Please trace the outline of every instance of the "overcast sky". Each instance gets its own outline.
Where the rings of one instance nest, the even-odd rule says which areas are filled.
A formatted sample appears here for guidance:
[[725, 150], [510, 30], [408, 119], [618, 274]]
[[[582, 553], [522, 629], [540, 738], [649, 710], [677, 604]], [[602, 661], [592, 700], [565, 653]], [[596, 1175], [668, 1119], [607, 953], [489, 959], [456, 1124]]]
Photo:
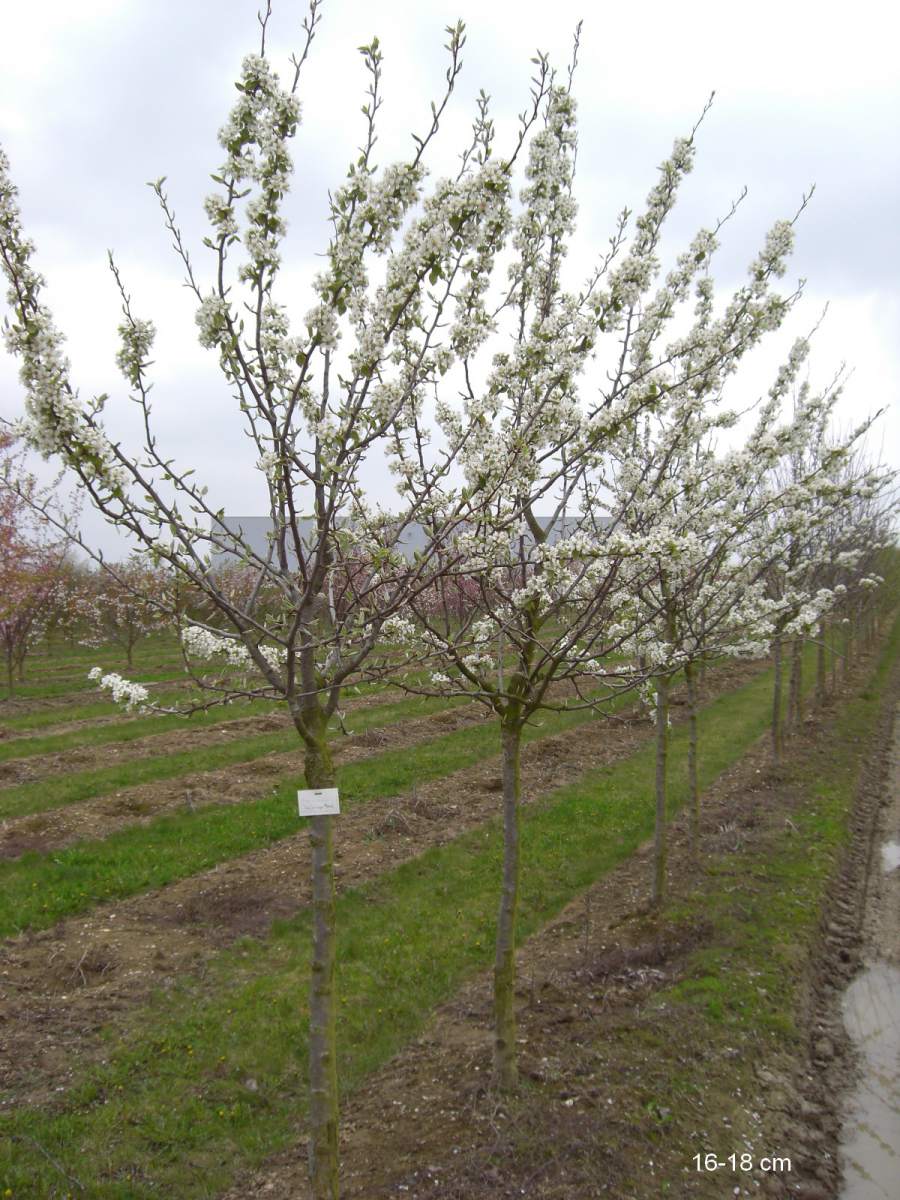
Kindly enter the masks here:
[[[900, 467], [900, 76], [896, 63], [897, 20], [883, 2], [834, 3], [760, 0], [752, 6], [649, 0], [634, 6], [585, 4], [582, 0], [389, 0], [324, 0], [322, 22], [301, 86], [303, 124], [294, 144], [296, 174], [284, 260], [300, 323], [318, 253], [327, 246], [327, 189], [338, 185], [361, 139], [364, 74], [356, 47], [378, 34], [385, 56], [380, 162], [407, 152], [410, 132], [424, 129], [445, 68], [444, 25], [461, 17], [468, 25], [464, 72], [432, 166], [434, 175], [453, 168], [480, 88], [489, 93], [502, 144], [527, 100], [532, 54], [540, 47], [563, 69], [577, 20], [585, 18], [576, 87], [580, 121], [577, 197], [581, 209], [574, 262], [588, 264], [605, 245], [621, 207], [639, 207], [675, 137], [688, 132], [713, 89], [716, 101], [698, 136], [698, 158], [667, 231], [667, 254], [675, 256], [695, 231], [724, 213], [745, 184], [750, 194], [729, 226], [713, 271], [722, 288], [735, 287], [774, 219], [792, 216], [811, 183], [817, 192], [798, 225], [797, 247], [785, 284], [807, 279], [805, 296], [786, 328], [749, 362], [730, 396], [735, 403], [764, 391], [789, 342], [830, 309], [813, 347], [811, 378], [823, 382], [844, 362], [854, 369], [838, 413], [846, 424], [876, 407], [890, 406], [872, 448]], [[258, 47], [257, 0], [49, 0], [31, 6], [0, 0], [0, 131], [57, 322], [67, 335], [76, 383], [84, 395], [110, 391], [109, 427], [128, 441], [135, 420], [114, 365], [118, 301], [106, 264], [106, 248], [115, 249], [138, 312], [158, 326], [154, 372], [159, 440], [210, 485], [210, 498], [233, 513], [262, 512], [262, 491], [213, 357], [197, 345], [192, 309], [146, 181], [166, 174], [171, 198], [204, 277], [202, 200], [222, 155], [215, 137], [234, 99], [233, 83], [242, 55]], [[269, 56], [285, 74], [305, 9], [300, 0], [274, 0]], [[13, 417], [22, 405], [15, 364], [0, 348], [0, 414]], [[97, 517], [85, 515], [87, 536], [114, 556], [122, 545]]]

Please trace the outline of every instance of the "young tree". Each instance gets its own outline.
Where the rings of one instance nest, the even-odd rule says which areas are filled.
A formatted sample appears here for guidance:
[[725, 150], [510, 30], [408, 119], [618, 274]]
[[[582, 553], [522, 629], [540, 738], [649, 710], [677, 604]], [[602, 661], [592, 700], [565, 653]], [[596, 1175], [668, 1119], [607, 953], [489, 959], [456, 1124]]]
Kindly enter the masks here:
[[[711, 282], [705, 275], [720, 227], [701, 231], [654, 292], [662, 227], [694, 155], [693, 137], [678, 140], [638, 221], [626, 254], [626, 212], [605, 259], [577, 293], [567, 289], [562, 270], [576, 215], [572, 192], [576, 130], [571, 71], [567, 87], [554, 86], [548, 95], [543, 132], [533, 139], [521, 212], [513, 229], [509, 288], [496, 311], [508, 310], [510, 349], [497, 353], [481, 387], [474, 386], [475, 370], [466, 370], [466, 404], [481, 423], [464, 456], [472, 489], [487, 489], [475, 523], [454, 545], [466, 555], [458, 569], [478, 579], [479, 597], [468, 617], [454, 626], [413, 601], [414, 619], [405, 632], [411, 644], [432, 648], [437, 669], [431, 679], [435, 689], [476, 698], [499, 716], [503, 769], [504, 857], [494, 968], [494, 1074], [500, 1088], [515, 1087], [515, 935], [520, 879], [520, 761], [523, 730], [539, 710], [577, 703], [594, 705], [641, 680], [647, 668], [609, 661], [655, 623], [666, 603], [652, 585], [683, 550], [681, 535], [659, 521], [659, 479], [641, 469], [612, 478], [608, 462], [621, 445], [634, 446], [639, 414], [701, 410], [751, 345], [779, 322], [791, 301], [770, 291], [792, 241], [790, 224], [781, 221], [773, 230], [750, 278], [719, 319], [713, 318]], [[579, 379], [604, 334], [618, 338], [615, 367], [606, 389], [591, 403], [580, 399]], [[699, 294], [695, 324], [687, 335], [662, 346], [661, 340], [694, 286]], [[464, 434], [456, 415], [437, 410], [447, 439], [460, 443]], [[407, 456], [406, 477], [420, 488], [417, 444]], [[644, 500], [656, 507], [637, 525], [630, 518]]]
[[124, 562], [103, 564], [99, 570], [82, 576], [74, 601], [77, 618], [87, 627], [81, 643], [92, 647], [111, 642], [124, 651], [128, 667], [132, 669], [135, 646], [143, 639], [170, 626], [173, 607], [170, 575], [149, 561], [147, 554], [134, 553]]
[[35, 479], [26, 469], [21, 448], [17, 449], [11, 436], [0, 430], [0, 638], [5, 660], [8, 697], [13, 695], [16, 676], [23, 681], [26, 654], [43, 631], [42, 619], [47, 613], [60, 586], [66, 559], [66, 543], [57, 536], [54, 540], [49, 523], [35, 516], [34, 505], [53, 505], [53, 488], [39, 488]]
[[[458, 78], [463, 26], [449, 28], [447, 84], [409, 158], [378, 169], [374, 160], [377, 115], [381, 105], [382, 57], [377, 40], [361, 49], [369, 80], [362, 151], [331, 198], [332, 235], [323, 269], [314, 282], [318, 301], [297, 326], [281, 300], [282, 201], [291, 181], [289, 143], [299, 123], [298, 85], [320, 16], [318, 0], [312, 1], [288, 86], [283, 86], [265, 54], [268, 8], [259, 52], [242, 63], [236, 104], [219, 137], [225, 157], [205, 206], [211, 226], [212, 288], [202, 285], [161, 181], [153, 185], [196, 304], [200, 341], [217, 355], [227, 386], [237, 401], [269, 499], [270, 537], [262, 552], [232, 528], [176, 453], [164, 453], [153, 432], [150, 373], [154, 326], [136, 313], [112, 256], [109, 261], [124, 306], [117, 362], [142, 413], [146, 435], [143, 447], [128, 449], [108, 437], [101, 418], [106, 395], [84, 402], [72, 384], [61, 335], [42, 299], [43, 280], [32, 265], [33, 247], [25, 236], [6, 157], [0, 156], [0, 258], [9, 283], [8, 347], [19, 357], [26, 401], [21, 433], [44, 456], [57, 455], [75, 473], [91, 503], [205, 601], [214, 617], [182, 632], [189, 658], [222, 657], [242, 671], [237, 689], [214, 691], [207, 705], [248, 694], [283, 698], [304, 746], [306, 782], [313, 789], [329, 788], [336, 781], [326, 731], [346, 683], [384, 670], [375, 660], [390, 624], [419, 593], [434, 588], [455, 535], [474, 519], [473, 489], [454, 483], [454, 467], [480, 434], [479, 416], [463, 410], [459, 438], [434, 452], [418, 486], [400, 487], [396, 510], [384, 512], [367, 502], [362, 481], [366, 461], [391, 461], [402, 482], [407, 478], [407, 442], [424, 443], [423, 404], [456, 359], [476, 353], [492, 328], [483, 293], [509, 222], [510, 173], [548, 90], [547, 64], [540, 62], [532, 99], [507, 157], [494, 156], [494, 132], [483, 93], [457, 175], [425, 188], [425, 158]], [[333, 824], [330, 816], [310, 820], [314, 925], [310, 1004], [310, 1172], [316, 1200], [338, 1195], [338, 1107], [335, 1040]], [[126, 703], [147, 704], [147, 689], [111, 674], [101, 681]], [[221, 578], [223, 559], [254, 575], [253, 587], [236, 591]], [[425, 532], [425, 544], [414, 557], [398, 549], [414, 527]], [[477, 492], [479, 506], [505, 487], [503, 477]]]

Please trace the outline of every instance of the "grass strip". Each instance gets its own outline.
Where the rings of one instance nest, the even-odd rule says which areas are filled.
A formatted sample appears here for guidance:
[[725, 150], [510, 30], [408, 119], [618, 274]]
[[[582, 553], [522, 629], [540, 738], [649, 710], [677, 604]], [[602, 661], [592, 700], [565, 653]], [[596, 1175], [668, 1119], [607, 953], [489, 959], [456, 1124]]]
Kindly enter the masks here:
[[[205, 983], [215, 994], [196, 993], [187, 981], [142, 1014], [134, 1032], [52, 1109], [14, 1113], [0, 1122], [7, 1137], [7, 1177], [13, 1192], [38, 1180], [48, 1189], [61, 1186], [57, 1170], [18, 1137], [32, 1137], [99, 1200], [138, 1200], [150, 1196], [208, 1197], [225, 1187], [239, 1168], [254, 1165], [297, 1138], [297, 1117], [305, 1105], [309, 920], [307, 913], [277, 926], [268, 942], [243, 942], [211, 963]], [[347, 1091], [399, 1049], [421, 1029], [432, 1007], [449, 997], [469, 973], [489, 967], [503, 844], [497, 820], [342, 895], [338, 900], [341, 1078]], [[614, 766], [593, 771], [523, 812], [522, 938], [535, 931], [586, 885], [634, 851], [653, 829], [653, 745]], [[701, 712], [701, 781], [705, 785], [739, 757], [767, 727], [772, 672], [767, 673], [711, 704]], [[686, 733], [673, 730], [670, 761], [672, 810], [686, 798]]]
[[23, 759], [96, 745], [122, 743], [175, 730], [191, 730], [229, 722], [241, 718], [266, 714], [275, 711], [283, 711], [283, 704], [276, 701], [267, 702], [254, 701], [231, 704], [227, 708], [193, 715], [189, 718], [159, 714], [128, 719], [105, 725], [76, 729], [64, 733], [17, 739], [6, 743], [0, 742], [0, 762]]
[[[43, 699], [54, 699], [70, 694], [78, 694], [94, 687], [85, 674], [83, 678], [51, 683], [34, 683], [26, 682], [17, 684], [12, 699], [28, 701]], [[121, 671], [131, 682], [144, 683], [172, 682], [185, 678], [184, 666], [175, 664], [170, 667], [135, 669], [129, 669], [120, 665]]]
[[[127, 759], [111, 767], [95, 768], [0, 789], [0, 817], [7, 818], [40, 813], [148, 782], [158, 781], [253, 761], [272, 752], [300, 751], [302, 747], [295, 729], [288, 727], [280, 730], [230, 740], [222, 745], [192, 747], [176, 754], [165, 750], [146, 758]], [[459, 700], [407, 698], [403, 700], [370, 706], [353, 714], [352, 728], [362, 731], [458, 706]]]
[[[106, 700], [97, 700], [86, 704], [55, 707], [26, 713], [6, 718], [0, 723], [0, 728], [6, 734], [19, 734], [76, 721], [87, 721], [102, 717], [123, 717], [123, 709], [121, 704]], [[176, 705], [184, 700], [184, 691], [174, 691], [154, 694], [152, 702], [162, 705]], [[14, 749], [14, 744], [10, 742], [10, 748]]]
[[[105, 704], [100, 715], [117, 714], [123, 718], [117, 722], [31, 738], [22, 737], [6, 743], [0, 742], [0, 762], [58, 752], [87, 745], [121, 743], [174, 730], [186, 730], [223, 724], [239, 718], [276, 712], [287, 713], [283, 700], [232, 701], [227, 707], [220, 707], [188, 717], [163, 714], [155, 714], [125, 718], [121, 705]], [[347, 687], [345, 700], [401, 694], [380, 683], [364, 683]], [[184, 702], [184, 694], [175, 694], [167, 699], [154, 696], [154, 703], [175, 703]], [[355, 713], [348, 714], [348, 724], [353, 725]], [[58, 713], [51, 718], [58, 724]]]
[[[132, 825], [101, 840], [83, 841], [49, 855], [31, 853], [0, 865], [0, 937], [46, 926], [107, 900], [133, 895], [159, 887], [276, 842], [298, 832], [295, 791], [304, 781], [299, 771], [272, 783], [272, 793], [238, 805], [213, 805], [160, 817], [148, 825]], [[496, 722], [487, 721], [407, 748], [384, 752], [337, 769], [344, 807], [409, 790], [414, 783], [439, 778], [497, 755], [498, 733]], [[542, 725], [526, 729], [526, 742], [598, 719], [587, 710], [548, 714]], [[358, 714], [355, 725], [362, 730], [399, 719], [398, 708], [421, 714], [423, 701], [418, 698]], [[433, 700], [428, 703], [448, 707], [454, 701]], [[619, 708], [631, 698], [619, 697]]]
[[[821, 935], [822, 911], [850, 836], [850, 820], [889, 691], [891, 674], [900, 656], [900, 626], [897, 622], [868, 685], [828, 722], [828, 736], [787, 764], [774, 785], [791, 793], [790, 825], [770, 833], [763, 847], [755, 840], [710, 862], [705, 882], [666, 911], [671, 929], [704, 929], [703, 944], [679, 963], [679, 981], [654, 993], [634, 1020], [620, 1022], [612, 1051], [608, 1042], [588, 1047], [606, 1072], [615, 1071], [617, 1120], [646, 1151], [625, 1162], [614, 1143], [615, 1127], [601, 1134], [589, 1154], [599, 1165], [611, 1160], [635, 1172], [617, 1177], [619, 1195], [647, 1195], [646, 1159], [654, 1161], [654, 1195], [683, 1195], [686, 1172], [695, 1178], [697, 1196], [721, 1196], [721, 1171], [698, 1179], [694, 1156], [753, 1149], [753, 1163], [765, 1154], [783, 1156], [780, 1173], [786, 1186], [804, 1148], [791, 1141], [763, 1141], [755, 1108], [762, 1102], [770, 1112], [795, 1113], [798, 1097], [784, 1091], [809, 1032], [804, 1028], [808, 961]], [[761, 1084], [761, 1065], [768, 1069], [768, 1083]]]

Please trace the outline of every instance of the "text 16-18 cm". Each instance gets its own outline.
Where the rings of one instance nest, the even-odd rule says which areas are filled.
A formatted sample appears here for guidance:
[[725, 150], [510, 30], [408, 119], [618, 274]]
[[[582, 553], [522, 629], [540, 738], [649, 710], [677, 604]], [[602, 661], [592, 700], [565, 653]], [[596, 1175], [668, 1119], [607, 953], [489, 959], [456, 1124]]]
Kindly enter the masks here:
[[693, 1159], [697, 1171], [714, 1172], [720, 1170], [730, 1170], [734, 1172], [750, 1172], [757, 1167], [764, 1172], [786, 1173], [791, 1171], [791, 1161], [789, 1157], [773, 1156], [763, 1156], [758, 1159], [748, 1153], [737, 1154], [733, 1153], [721, 1159], [714, 1153], [698, 1154]]

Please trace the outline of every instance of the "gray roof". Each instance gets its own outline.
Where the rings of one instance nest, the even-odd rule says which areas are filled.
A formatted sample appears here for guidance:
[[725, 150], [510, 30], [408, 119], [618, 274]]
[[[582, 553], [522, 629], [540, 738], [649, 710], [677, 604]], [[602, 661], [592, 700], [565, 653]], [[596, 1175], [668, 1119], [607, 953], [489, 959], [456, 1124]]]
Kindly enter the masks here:
[[[272, 526], [272, 518], [265, 516], [254, 516], [224, 515], [219, 524], [218, 535], [226, 543], [230, 534], [241, 541], [254, 553], [263, 558], [267, 557]], [[410, 523], [404, 530], [399, 542], [399, 546], [407, 560], [411, 561], [415, 554], [427, 548], [430, 536], [426, 528], [418, 523]], [[549, 539], [551, 544], [575, 530], [578, 525], [578, 517], [559, 518], [555, 523]], [[234, 552], [224, 551], [212, 554], [214, 565], [220, 565], [228, 560], [242, 558], [242, 553], [236, 543]], [[314, 530], [313, 518], [301, 517], [298, 522], [302, 541], [311, 540]], [[538, 516], [538, 521], [546, 528], [550, 521], [549, 517]], [[608, 518], [603, 518], [598, 522], [602, 526], [608, 523]]]

